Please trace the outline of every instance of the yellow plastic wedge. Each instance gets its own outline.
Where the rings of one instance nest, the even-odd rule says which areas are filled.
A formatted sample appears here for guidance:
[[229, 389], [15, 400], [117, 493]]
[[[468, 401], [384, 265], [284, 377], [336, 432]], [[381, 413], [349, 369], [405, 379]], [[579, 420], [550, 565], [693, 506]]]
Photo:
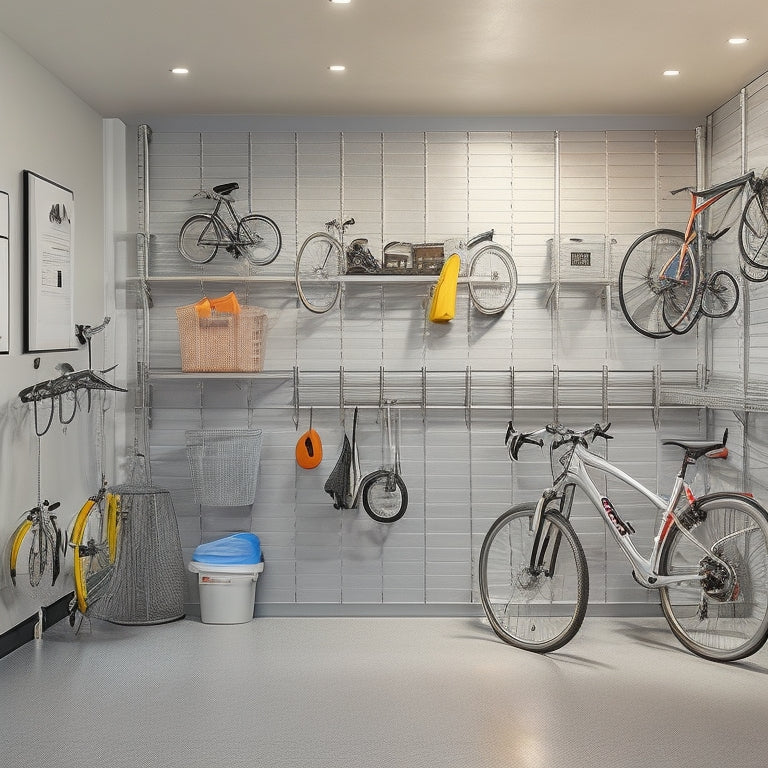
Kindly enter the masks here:
[[460, 258], [458, 254], [452, 254], [444, 264], [434, 291], [429, 311], [429, 320], [438, 323], [447, 322], [455, 317], [456, 294], [460, 267]]

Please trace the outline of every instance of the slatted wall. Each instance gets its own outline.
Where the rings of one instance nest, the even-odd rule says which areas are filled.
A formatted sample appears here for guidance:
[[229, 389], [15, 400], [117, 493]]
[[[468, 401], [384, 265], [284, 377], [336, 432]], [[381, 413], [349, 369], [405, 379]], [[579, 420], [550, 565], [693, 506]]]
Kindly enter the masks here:
[[[150, 276], [197, 275], [200, 281], [184, 285], [152, 282], [153, 307], [150, 313], [150, 360], [154, 373], [180, 368], [174, 307], [235, 289], [242, 301], [267, 308], [270, 318], [264, 375], [249, 381], [152, 378], [151, 439], [153, 481], [172, 489], [187, 557], [199, 542], [250, 527], [261, 536], [267, 564], [256, 593], [262, 612], [392, 610], [428, 613], [478, 602], [476, 556], [490, 522], [511, 504], [531, 499], [551, 481], [548, 458], [533, 449], [512, 467], [502, 445], [507, 420], [513, 415], [520, 428], [535, 428], [555, 418], [581, 427], [603, 417], [603, 379], [607, 372], [613, 440], [608, 456], [655, 489], [671, 482], [677, 456], [659, 448], [652, 416], [653, 367], [695, 375], [700, 353], [696, 334], [654, 342], [635, 333], [622, 318], [614, 285], [562, 285], [553, 293], [548, 241], [566, 237], [600, 238], [609, 243], [610, 275], [615, 279], [622, 256], [635, 237], [652, 226], [682, 226], [688, 205], [666, 191], [695, 182], [695, 137], [693, 131], [245, 133], [219, 132], [154, 132], [150, 147]], [[291, 280], [237, 283], [249, 269], [222, 252], [204, 269], [187, 264], [176, 251], [177, 230], [192, 212], [210, 209], [210, 201], [192, 198], [199, 189], [230, 181], [239, 182], [238, 209], [264, 212], [279, 224], [284, 248], [275, 263], [252, 274], [291, 277], [299, 243], [333, 217], [355, 216], [354, 236], [366, 236], [376, 257], [388, 240], [441, 241], [495, 228], [495, 240], [512, 251], [521, 283], [512, 306], [500, 317], [483, 317], [472, 308], [465, 290], [460, 288], [456, 319], [443, 327], [425, 321], [426, 285], [396, 280], [346, 285], [340, 307], [318, 317], [299, 307]], [[345, 428], [351, 437], [353, 404], [362, 404], [357, 434], [363, 473], [381, 466], [382, 446], [375, 405], [382, 393], [402, 402], [402, 473], [410, 494], [407, 515], [392, 526], [376, 524], [361, 510], [336, 511], [322, 487], [338, 455]], [[252, 508], [202, 508], [193, 501], [184, 446], [185, 429], [248, 426], [265, 430], [257, 497]], [[594, 511], [579, 502], [573, 520], [584, 541], [592, 571], [592, 602], [612, 605], [644, 604], [655, 599], [637, 586]], [[309, 423], [309, 404], [324, 444], [324, 462], [314, 471], [296, 468], [294, 442]], [[613, 486], [617, 506], [649, 540], [656, 520], [641, 503]], [[700, 411], [663, 409], [660, 428], [667, 434], [698, 435]], [[299, 372], [299, 433], [294, 427], [295, 365]], [[205, 283], [212, 274], [232, 276], [232, 282]]]
[[[742, 300], [735, 314], [727, 320], [712, 321], [712, 356], [713, 385], [717, 394], [723, 382], [741, 391], [755, 385], [763, 388], [768, 369], [768, 283], [753, 283], [740, 278]], [[743, 91], [713, 113], [709, 119], [709, 151], [712, 183], [723, 181], [752, 169], [760, 176], [768, 169], [768, 73], [746, 86]], [[765, 501], [768, 497], [768, 444], [766, 440], [768, 420], [748, 395], [745, 411], [716, 410], [711, 414], [715, 436], [728, 426], [731, 457], [728, 467], [720, 467], [718, 484], [723, 487], [734, 484], [747, 486]], [[737, 275], [739, 270], [738, 242], [735, 228], [712, 248], [712, 269], [725, 268]]]

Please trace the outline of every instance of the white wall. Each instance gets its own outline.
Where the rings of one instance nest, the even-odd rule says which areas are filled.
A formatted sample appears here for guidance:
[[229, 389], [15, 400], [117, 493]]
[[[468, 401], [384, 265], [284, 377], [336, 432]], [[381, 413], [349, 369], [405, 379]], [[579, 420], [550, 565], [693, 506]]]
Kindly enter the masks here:
[[[677, 455], [659, 447], [652, 417], [651, 369], [697, 371], [697, 333], [655, 342], [632, 331], [613, 302], [606, 307], [593, 286], [562, 286], [558, 308], [545, 298], [551, 283], [547, 241], [557, 235], [617, 240], [611, 251], [613, 279], [628, 245], [643, 231], [656, 226], [681, 226], [688, 203], [668, 192], [696, 179], [694, 130], [425, 130], [229, 130], [223, 118], [222, 128], [161, 130], [150, 122], [150, 278], [194, 277], [190, 283], [151, 281], [150, 352], [152, 374], [180, 369], [176, 306], [235, 289], [243, 302], [265, 307], [271, 315], [263, 374], [251, 382], [151, 377], [151, 446], [153, 481], [171, 490], [187, 557], [198, 543], [250, 526], [261, 536], [267, 564], [256, 593], [262, 613], [461, 610], [477, 600], [477, 552], [491, 521], [514, 502], [530, 500], [549, 482], [549, 460], [534, 450], [512, 468], [502, 442], [509, 414], [509, 367], [514, 366], [518, 384], [514, 417], [520, 428], [533, 429], [553, 419], [552, 365], [561, 368], [561, 420], [578, 427], [600, 419], [602, 365], [625, 384], [609, 385], [611, 403], [637, 402], [640, 407], [608, 409], [616, 439], [608, 448], [611, 458], [660, 492], [672, 482]], [[356, 219], [355, 235], [367, 237], [377, 258], [388, 240], [432, 241], [495, 227], [497, 242], [512, 249], [522, 283], [512, 305], [501, 317], [486, 318], [471, 309], [465, 288], [460, 290], [456, 319], [446, 327], [430, 326], [423, 315], [424, 284], [347, 284], [340, 307], [318, 317], [298, 306], [293, 280], [265, 280], [293, 275], [297, 249], [305, 237], [342, 212]], [[379, 366], [385, 367], [385, 393], [412, 407], [403, 416], [402, 464], [410, 502], [404, 518], [384, 527], [357, 510], [335, 511], [322, 487], [337, 458], [343, 434], [339, 421], [339, 365], [345, 369], [345, 402], [370, 406], [361, 412], [357, 435], [364, 474], [380, 465], [381, 447], [374, 409], [379, 397]], [[202, 269], [185, 263], [177, 251], [178, 228], [193, 211], [210, 209], [210, 201], [192, 198], [197, 190], [228, 181], [238, 181], [237, 209], [260, 211], [276, 219], [284, 236], [283, 251], [271, 266], [254, 270], [255, 282], [238, 283], [245, 269], [223, 252]], [[201, 508], [194, 500], [184, 445], [185, 429], [263, 427], [259, 486], [254, 507]], [[588, 552], [593, 603], [645, 611], [658, 598], [639, 587], [593, 509], [580, 500], [572, 518]], [[325, 446], [323, 464], [311, 473], [295, 468], [292, 366], [299, 367], [302, 431], [307, 427], [309, 403]], [[638, 531], [652, 541], [655, 513], [631, 495], [609, 486]], [[695, 437], [702, 427], [699, 411], [664, 410], [663, 435]], [[428, 368], [428, 403], [446, 406], [420, 413], [420, 366]], [[473, 371], [471, 430], [465, 422], [465, 366]], [[189, 600], [195, 602], [198, 591], [190, 579]], [[225, 276], [225, 282], [206, 283], [208, 277]]]
[[[23, 280], [22, 197], [22, 170], [29, 169], [74, 191], [76, 221], [75, 246], [75, 323], [96, 324], [104, 316], [102, 118], [4, 35], [0, 34], [0, 188], [10, 194], [10, 354], [0, 356], [0, 550], [3, 556], [0, 571], [0, 634], [72, 589], [70, 557], [57, 584], [32, 590], [21, 573], [15, 588], [10, 583], [7, 564], [9, 540], [24, 511], [37, 504], [37, 448], [30, 408], [21, 404], [16, 395], [24, 387], [59, 375], [54, 366], [65, 361], [77, 368], [87, 367], [86, 348], [71, 352], [22, 354], [22, 284]], [[44, 498], [61, 501], [60, 520], [66, 526], [96, 483], [91, 434], [92, 420], [82, 411], [65, 431], [57, 422], [41, 440], [42, 460], [41, 491]], [[95, 365], [101, 365], [100, 340], [95, 343]], [[33, 358], [41, 357], [39, 370], [33, 369]]]

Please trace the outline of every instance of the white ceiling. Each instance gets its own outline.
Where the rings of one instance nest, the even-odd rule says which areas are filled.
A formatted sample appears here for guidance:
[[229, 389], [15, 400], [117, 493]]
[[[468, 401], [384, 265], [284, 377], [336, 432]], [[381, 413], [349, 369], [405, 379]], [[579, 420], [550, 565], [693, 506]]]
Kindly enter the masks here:
[[[768, 69], [768, 3], [764, 0], [442, 0], [354, 0], [347, 6], [323, 0], [30, 0], [8, 0], [0, 5], [0, 29], [103, 116], [124, 118], [140, 115], [423, 115], [442, 116], [655, 115], [701, 118]], [[745, 46], [730, 46], [726, 39], [736, 35], [750, 38]], [[190, 68], [189, 76], [174, 76], [168, 71], [179, 64]], [[327, 70], [335, 62], [348, 66], [342, 74]], [[663, 77], [664, 69], [679, 69], [679, 78]]]

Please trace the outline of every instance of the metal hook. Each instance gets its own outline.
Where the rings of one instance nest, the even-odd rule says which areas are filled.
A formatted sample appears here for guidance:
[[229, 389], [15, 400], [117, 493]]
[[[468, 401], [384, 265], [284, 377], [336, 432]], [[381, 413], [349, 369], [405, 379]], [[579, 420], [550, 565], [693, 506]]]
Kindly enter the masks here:
[[34, 414], [34, 426], [35, 432], [38, 438], [46, 434], [50, 427], [51, 426], [54, 412], [54, 407], [53, 400], [51, 400], [51, 406], [48, 421], [45, 427], [42, 431], [39, 430], [38, 415], [38, 405], [39, 399], [33, 400]]
[[58, 401], [59, 420], [62, 425], [68, 424], [72, 422], [76, 414], [78, 406], [76, 392], [72, 391], [74, 404], [71, 416], [65, 420], [63, 417], [63, 411], [62, 406], [63, 394], [57, 397]]

